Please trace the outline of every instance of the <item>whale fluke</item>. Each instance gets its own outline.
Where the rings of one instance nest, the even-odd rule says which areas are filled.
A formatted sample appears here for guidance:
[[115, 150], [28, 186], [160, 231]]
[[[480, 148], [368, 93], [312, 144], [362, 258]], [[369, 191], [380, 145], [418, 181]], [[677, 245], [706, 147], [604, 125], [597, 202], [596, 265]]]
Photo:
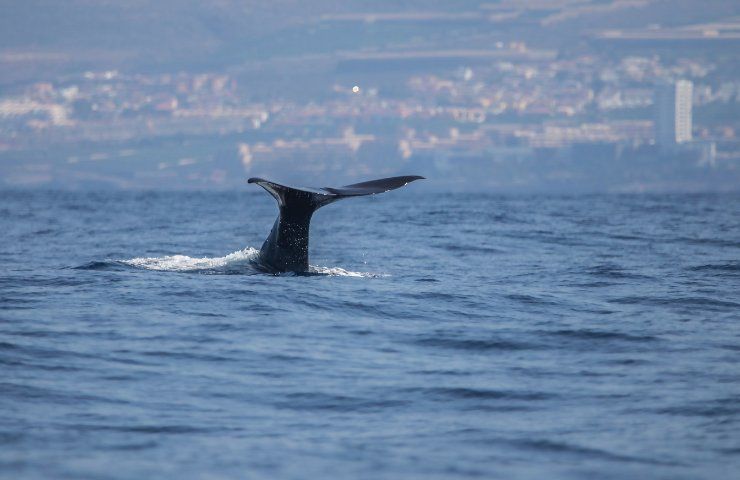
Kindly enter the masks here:
[[400, 176], [375, 180], [338, 187], [307, 188], [303, 187], [293, 187], [254, 177], [248, 179], [248, 183], [257, 183], [275, 198], [279, 207], [279, 215], [268, 237], [264, 242], [260, 251], [260, 263], [269, 270], [277, 272], [306, 272], [309, 266], [308, 257], [309, 229], [312, 213], [325, 205], [344, 198], [376, 194], [399, 188], [415, 180], [424, 179], [420, 176]]

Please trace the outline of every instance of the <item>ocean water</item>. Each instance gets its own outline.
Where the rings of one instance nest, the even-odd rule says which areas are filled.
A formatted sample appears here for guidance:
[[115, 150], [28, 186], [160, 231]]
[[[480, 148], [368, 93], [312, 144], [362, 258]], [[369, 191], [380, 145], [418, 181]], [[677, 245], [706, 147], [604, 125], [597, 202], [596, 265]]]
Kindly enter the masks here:
[[351, 199], [325, 207], [313, 217], [309, 275], [270, 275], [253, 268], [256, 255], [276, 216], [274, 201], [262, 191], [219, 193], [123, 193], [1, 192], [0, 204], [0, 477], [9, 479], [450, 478], [550, 479], [557, 478], [730, 478], [740, 470], [740, 195], [501, 196], [417, 193], [412, 186], [376, 197]]

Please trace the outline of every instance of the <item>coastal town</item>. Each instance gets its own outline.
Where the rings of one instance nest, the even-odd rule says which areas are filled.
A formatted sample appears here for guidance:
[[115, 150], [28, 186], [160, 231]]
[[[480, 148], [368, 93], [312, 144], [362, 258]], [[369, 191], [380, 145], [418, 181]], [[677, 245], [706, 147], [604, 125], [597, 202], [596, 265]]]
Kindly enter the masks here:
[[[4, 186], [106, 186], [143, 189], [163, 182], [178, 188], [232, 188], [251, 175], [278, 175], [293, 183], [306, 179], [355, 180], [367, 175], [420, 171], [432, 177], [431, 186], [461, 188], [472, 181], [490, 190], [567, 188], [575, 182], [587, 189], [612, 191], [731, 188], [740, 171], [740, 77], [734, 57], [699, 55], [689, 49], [668, 53], [649, 48], [602, 48], [546, 49], [522, 41], [498, 42], [486, 48], [435, 50], [405, 48], [398, 52], [346, 52], [325, 56], [315, 62], [319, 71], [303, 84], [296, 74], [296, 89], [283, 96], [278, 88], [266, 96], [252, 90], [249, 68], [237, 66], [217, 71], [140, 72], [120, 70], [86, 71], [7, 86], [0, 90], [0, 162]], [[709, 37], [734, 43], [740, 22], [691, 27]], [[675, 95], [661, 108], [660, 93], [679, 84], [689, 85], [687, 111], [680, 120], [674, 108], [681, 99]], [[673, 164], [672, 178], [640, 175], [641, 164]], [[659, 136], [658, 129], [680, 121], [689, 122], [688, 137]], [[593, 41], [626, 38], [611, 32], [598, 32]], [[310, 70], [313, 58], [298, 59], [298, 72]], [[324, 18], [320, 22], [367, 21], [367, 18]], [[599, 176], [606, 167], [609, 178]]]

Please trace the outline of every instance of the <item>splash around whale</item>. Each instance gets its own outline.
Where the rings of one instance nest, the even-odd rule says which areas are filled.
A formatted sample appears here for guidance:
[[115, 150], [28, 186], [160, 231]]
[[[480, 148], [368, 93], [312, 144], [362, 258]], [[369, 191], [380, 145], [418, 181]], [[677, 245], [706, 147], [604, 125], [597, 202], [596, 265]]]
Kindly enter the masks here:
[[160, 257], [140, 257], [123, 260], [94, 261], [72, 268], [88, 270], [104, 270], [128, 268], [168, 272], [195, 273], [218, 275], [231, 275], [282, 274], [343, 276], [354, 277], [381, 277], [387, 275], [375, 273], [350, 271], [337, 267], [328, 267], [309, 264], [308, 249], [310, 220], [315, 210], [335, 201], [346, 198], [376, 194], [399, 188], [415, 180], [425, 178], [418, 176], [403, 176], [380, 179], [341, 187], [305, 188], [288, 186], [258, 178], [250, 178], [247, 182], [259, 184], [278, 201], [279, 214], [271, 231], [260, 250], [248, 247], [221, 257], [206, 257], [200, 258], [183, 255], [172, 255]]
[[[242, 250], [237, 251], [221, 257], [205, 257], [201, 258], [182, 255], [175, 255], [160, 257], [141, 257], [125, 260], [120, 260], [104, 262], [94, 262], [81, 267], [87, 269], [102, 269], [120, 266], [148, 270], [167, 272], [194, 273], [213, 275], [255, 275], [265, 273], [265, 269], [261, 264], [259, 258], [259, 250], [251, 247], [247, 247]], [[273, 272], [277, 274], [289, 274], [352, 277], [375, 278], [388, 276], [380, 273], [362, 272], [348, 270], [338, 267], [330, 267], [311, 264], [305, 272]]]
[[286, 276], [296, 275], [301, 276], [319, 276], [342, 277], [375, 278], [388, 277], [385, 273], [354, 271], [334, 266], [309, 265], [308, 270], [303, 272], [268, 272], [260, 262], [258, 249], [247, 247], [220, 257], [193, 257], [179, 254], [156, 257], [139, 257], [128, 259], [110, 259], [99, 261], [93, 261], [69, 268], [77, 270], [88, 270], [111, 271], [128, 269], [209, 275], [262, 275], [266, 274]]
[[338, 187], [309, 188], [288, 186], [260, 178], [249, 178], [247, 183], [255, 183], [263, 188], [276, 199], [279, 209], [279, 214], [270, 233], [260, 249], [258, 259], [260, 265], [267, 270], [273, 272], [293, 272], [300, 273], [309, 271], [309, 257], [308, 253], [310, 222], [313, 213], [320, 208], [341, 199], [382, 193], [402, 187], [415, 180], [424, 179], [420, 176], [400, 176], [374, 180]]

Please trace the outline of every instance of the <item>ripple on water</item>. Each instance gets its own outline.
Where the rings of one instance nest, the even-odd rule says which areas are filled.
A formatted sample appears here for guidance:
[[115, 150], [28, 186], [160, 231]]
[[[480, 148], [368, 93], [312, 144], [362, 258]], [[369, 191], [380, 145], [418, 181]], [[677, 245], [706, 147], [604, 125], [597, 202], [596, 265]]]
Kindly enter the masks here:
[[689, 271], [698, 272], [708, 272], [719, 275], [730, 276], [740, 275], [740, 262], [728, 262], [726, 263], [720, 263], [699, 265], [687, 268]]
[[519, 341], [508, 340], [500, 338], [473, 338], [475, 339], [434, 336], [420, 338], [413, 341], [414, 344], [426, 347], [434, 347], [448, 349], [467, 351], [502, 351], [527, 350], [537, 348], [536, 345]]
[[610, 331], [587, 329], [566, 329], [549, 332], [549, 334], [567, 338], [589, 341], [608, 341], [645, 342], [653, 342], [659, 340], [659, 337], [648, 335], [635, 335], [618, 332]]
[[10, 382], [0, 382], [0, 389], [6, 399], [17, 399], [27, 402], [33, 402], [53, 404], [77, 404], [83, 402], [94, 404], [108, 404], [121, 405], [129, 403], [125, 401], [113, 398], [107, 395], [94, 395], [81, 392], [77, 390], [63, 390]]
[[296, 410], [350, 412], [380, 411], [385, 409], [407, 405], [408, 401], [370, 398], [363, 398], [344, 395], [330, 394], [318, 392], [298, 392], [285, 395], [285, 400], [275, 403], [278, 407], [292, 410]]
[[541, 401], [554, 398], [557, 395], [549, 393], [536, 391], [520, 391], [498, 390], [484, 388], [462, 387], [418, 387], [405, 389], [406, 392], [429, 399], [442, 401], [447, 400], [503, 400], [526, 401]]
[[709, 308], [723, 310], [729, 307], [734, 308], [740, 307], [740, 303], [727, 300], [722, 300], [703, 296], [691, 297], [682, 296], [670, 297], [647, 296], [635, 295], [608, 299], [610, 303], [633, 305], [631, 304], [654, 306], [690, 307], [697, 308]]

